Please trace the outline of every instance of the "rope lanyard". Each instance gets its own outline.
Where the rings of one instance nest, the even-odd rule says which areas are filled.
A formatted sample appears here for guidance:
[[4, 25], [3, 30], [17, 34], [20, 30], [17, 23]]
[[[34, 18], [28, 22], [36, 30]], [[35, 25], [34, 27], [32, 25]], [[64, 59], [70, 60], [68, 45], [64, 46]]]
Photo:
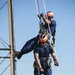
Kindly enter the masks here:
[[[47, 13], [46, 5], [44, 0], [43, 1], [43, 2], [45, 13]], [[48, 23], [48, 28], [51, 35], [51, 30], [49, 25]], [[48, 21], [48, 16], [47, 19]]]
[[[60, 75], [60, 67], [58, 65], [58, 73], [57, 71], [58, 75]], [[57, 54], [55, 48], [54, 49], [57, 59], [58, 60]], [[60, 65], [60, 64], [59, 63], [59, 65]]]
[[42, 20], [40, 16], [39, 17], [40, 13], [40, 9], [39, 0], [35, 0], [35, 2], [37, 13], [38, 18], [39, 16], [38, 21], [40, 30], [43, 28], [41, 27], [42, 25]]
[[[37, 14], [38, 16], [40, 14], [40, 10], [39, 1], [37, 0], [35, 0], [35, 2]], [[38, 17], [38, 23], [40, 21]]]

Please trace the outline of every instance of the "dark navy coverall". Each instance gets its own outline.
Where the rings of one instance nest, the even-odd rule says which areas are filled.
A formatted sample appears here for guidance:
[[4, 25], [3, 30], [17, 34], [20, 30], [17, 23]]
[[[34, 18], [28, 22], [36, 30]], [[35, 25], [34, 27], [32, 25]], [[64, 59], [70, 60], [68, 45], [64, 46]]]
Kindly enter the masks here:
[[[51, 46], [49, 44], [45, 46], [38, 45], [34, 50], [34, 53], [38, 53], [39, 55], [40, 62], [42, 66], [43, 70], [44, 68], [44, 73], [42, 74], [47, 75], [52, 75], [52, 71], [50, 67], [49, 67], [47, 63], [49, 55], [50, 54], [54, 53], [54, 52]], [[39, 71], [38, 67], [34, 67], [34, 75], [40, 75], [42, 73], [39, 73]], [[36, 62], [35, 61], [34, 66], [36, 66]]]
[[[38, 35], [37, 36], [27, 41], [24, 45], [21, 50], [22, 54], [25, 54], [31, 52], [33, 50], [35, 50], [33, 49], [37, 46], [39, 38]], [[49, 25], [50, 27], [52, 37], [53, 36], [55, 36], [56, 28], [56, 21], [55, 20], [51, 20], [51, 25]], [[49, 26], [45, 24], [44, 27], [49, 30], [48, 27]]]

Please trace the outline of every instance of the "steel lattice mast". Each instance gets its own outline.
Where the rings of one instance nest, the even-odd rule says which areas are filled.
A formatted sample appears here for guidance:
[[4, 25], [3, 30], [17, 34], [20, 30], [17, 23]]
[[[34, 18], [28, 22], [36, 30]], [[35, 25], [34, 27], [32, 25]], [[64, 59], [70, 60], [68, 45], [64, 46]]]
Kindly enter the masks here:
[[12, 4], [12, 0], [8, 0], [8, 15], [9, 27], [9, 32], [10, 44], [10, 75], [16, 75], [15, 62], [14, 49], [14, 33], [13, 20], [13, 15]]

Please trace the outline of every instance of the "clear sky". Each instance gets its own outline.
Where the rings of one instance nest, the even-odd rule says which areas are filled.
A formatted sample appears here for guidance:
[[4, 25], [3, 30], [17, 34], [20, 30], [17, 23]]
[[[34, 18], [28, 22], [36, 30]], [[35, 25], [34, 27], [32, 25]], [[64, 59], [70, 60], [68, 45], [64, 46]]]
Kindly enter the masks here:
[[[74, 48], [75, 44], [75, 0], [44, 0], [46, 5], [46, 10], [49, 11], [50, 11], [50, 10], [54, 12], [54, 19], [56, 20], [57, 24], [56, 41], [55, 51], [57, 55], [58, 60], [60, 65], [59, 67], [59, 71], [57, 67], [53, 65], [54, 63], [52, 62], [52, 67], [53, 75], [74, 75], [75, 73], [75, 46]], [[34, 37], [38, 34], [39, 28], [39, 26], [36, 9], [35, 0], [12, 0], [13, 2], [13, 9], [14, 25], [14, 35], [15, 43], [15, 47], [17, 51], [20, 51], [23, 46], [27, 40], [28, 40]], [[19, 61], [16, 57], [17, 62], [16, 63], [16, 69], [17, 75], [33, 75], [33, 64], [34, 60], [33, 53], [32, 51], [31, 53], [24, 55], [23, 56]], [[1, 38], [8, 44], [9, 44], [9, 35], [8, 18], [8, 4], [7, 4], [1, 9], [0, 10], [0, 37]], [[0, 71], [0, 75], [10, 75], [10, 67], [2, 74], [1, 74], [8, 65], [9, 65], [10, 61], [9, 59], [5, 59], [5, 60], [2, 64], [1, 62], [3, 59], [0, 59]], [[39, 0], [40, 6], [40, 12], [45, 14], [45, 12], [43, 4], [43, 0]], [[0, 56], [4, 56], [8, 55], [9, 51], [0, 51]], [[8, 0], [0, 0], [0, 9], [3, 5], [3, 4]], [[5, 46], [2, 44], [2, 40], [0, 38], [0, 43], [0, 48], [2, 48]], [[4, 43], [7, 48], [9, 46]]]

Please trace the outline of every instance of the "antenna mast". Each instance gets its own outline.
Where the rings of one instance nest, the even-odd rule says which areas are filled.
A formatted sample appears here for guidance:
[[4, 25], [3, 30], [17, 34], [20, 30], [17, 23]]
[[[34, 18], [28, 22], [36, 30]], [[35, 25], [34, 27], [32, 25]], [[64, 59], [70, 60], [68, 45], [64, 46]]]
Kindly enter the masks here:
[[14, 49], [14, 33], [13, 20], [13, 15], [12, 4], [12, 0], [8, 0], [8, 15], [9, 27], [9, 32], [10, 44], [10, 75], [16, 75], [15, 62]]

